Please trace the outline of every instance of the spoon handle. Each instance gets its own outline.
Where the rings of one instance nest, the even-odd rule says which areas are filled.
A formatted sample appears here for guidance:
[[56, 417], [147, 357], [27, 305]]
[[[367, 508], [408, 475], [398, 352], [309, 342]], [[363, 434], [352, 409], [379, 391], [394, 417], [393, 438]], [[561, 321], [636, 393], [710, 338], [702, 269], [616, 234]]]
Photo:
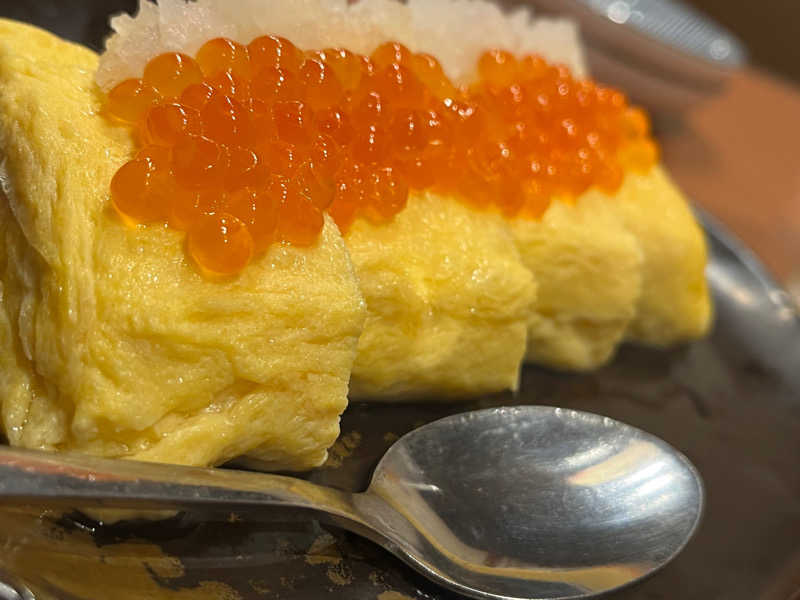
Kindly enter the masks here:
[[277, 507], [292, 509], [309, 509], [336, 520], [342, 519], [356, 526], [364, 524], [354, 509], [352, 495], [295, 478], [270, 474], [158, 464], [123, 460], [103, 459], [79, 454], [42, 452], [0, 445], [0, 505], [23, 506], [37, 505], [72, 508], [169, 509], [219, 509], [227, 511], [241, 511]]

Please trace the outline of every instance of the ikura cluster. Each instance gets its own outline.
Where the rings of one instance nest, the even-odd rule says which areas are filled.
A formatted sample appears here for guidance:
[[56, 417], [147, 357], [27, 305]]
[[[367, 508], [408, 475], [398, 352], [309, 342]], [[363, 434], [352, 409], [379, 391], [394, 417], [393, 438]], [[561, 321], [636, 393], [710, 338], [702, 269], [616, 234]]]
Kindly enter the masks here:
[[121, 167], [111, 182], [111, 201], [124, 220], [134, 223], [166, 222], [172, 228], [187, 232], [187, 251], [205, 273], [223, 275], [239, 272], [257, 254], [279, 240], [303, 247], [314, 243], [321, 231], [326, 210], [344, 233], [358, 216], [376, 224], [390, 221], [406, 205], [409, 189], [433, 189], [462, 198], [474, 206], [532, 218], [540, 217], [553, 197], [572, 198], [594, 185], [610, 193], [619, 188], [625, 169], [646, 170], [657, 160], [657, 149], [649, 135], [648, 119], [617, 91], [574, 79], [565, 68], [551, 65], [533, 55], [519, 59], [504, 51], [487, 51], [479, 60], [475, 84], [455, 87], [433, 56], [413, 53], [399, 43], [385, 42], [368, 57], [342, 49], [303, 52], [284, 38], [263, 35], [246, 46], [220, 37], [203, 44], [194, 58], [180, 53], [161, 54], [148, 62], [141, 79], [125, 80], [109, 92], [106, 110], [111, 117], [135, 127], [141, 148], [135, 158]]

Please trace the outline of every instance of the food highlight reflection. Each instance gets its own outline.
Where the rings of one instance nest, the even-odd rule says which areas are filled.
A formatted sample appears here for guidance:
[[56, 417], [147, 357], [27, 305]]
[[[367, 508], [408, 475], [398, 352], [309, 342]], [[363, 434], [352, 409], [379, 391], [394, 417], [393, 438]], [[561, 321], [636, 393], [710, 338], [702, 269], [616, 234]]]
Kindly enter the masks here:
[[[407, 485], [405, 481], [397, 482], [386, 488], [392, 492], [383, 495], [380, 491], [382, 486], [380, 480], [372, 484], [384, 500], [413, 525], [416, 530], [424, 537], [424, 541], [454, 564], [470, 573], [540, 582], [562, 583], [589, 592], [606, 590], [641, 577], [651, 569], [652, 565], [646, 561], [623, 562], [584, 568], [568, 565], [562, 567], [542, 565], [523, 556], [495, 553], [496, 548], [481, 549], [465, 541], [441, 515], [440, 508], [431, 501], [431, 491], [439, 495], [442, 491], [436, 486]], [[413, 471], [415, 462], [406, 451], [403, 462]], [[384, 474], [387, 479], [403, 476], [389, 471]], [[415, 507], [413, 516], [406, 508], [410, 506]], [[535, 488], [536, 482], [531, 482], [531, 487]]]
[[[628, 481], [632, 479], [635, 481], [642, 480], [651, 474], [647, 472], [655, 469], [660, 470], [664, 467], [659, 462], [651, 463], [654, 459], [662, 454], [656, 446], [650, 442], [642, 440], [636, 440], [621, 452], [617, 452], [601, 461], [578, 471], [568, 479], [570, 483], [581, 486], [593, 486], [614, 481], [623, 477]], [[637, 465], [643, 465], [645, 469], [638, 469]], [[602, 453], [602, 449], [598, 449], [598, 454]]]

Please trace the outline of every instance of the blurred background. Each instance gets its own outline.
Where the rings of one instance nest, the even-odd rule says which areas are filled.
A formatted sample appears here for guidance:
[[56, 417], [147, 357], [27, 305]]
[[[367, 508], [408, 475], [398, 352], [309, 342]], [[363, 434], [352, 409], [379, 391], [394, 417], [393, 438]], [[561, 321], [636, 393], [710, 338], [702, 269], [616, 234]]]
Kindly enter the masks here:
[[[800, 2], [792, 0], [686, 0], [686, 3], [700, 10], [731, 31], [745, 43], [755, 64], [778, 75], [800, 81], [800, 43], [798, 39], [798, 24], [800, 20]], [[108, 31], [106, 15], [121, 11], [133, 12], [138, 0], [0, 0], [0, 16], [38, 23], [62, 36], [89, 43], [98, 51], [102, 46], [102, 40]]]
[[[800, 0], [686, 0], [682, 3], [665, 0], [497, 0], [504, 5], [532, 5], [540, 12], [567, 13], [578, 19], [589, 46], [588, 58], [593, 75], [624, 90], [651, 111], [666, 166], [692, 199], [726, 225], [759, 255], [773, 275], [800, 302], [800, 40], [798, 36]], [[35, 23], [60, 35], [100, 50], [108, 29], [108, 15], [121, 11], [134, 12], [138, 0], [0, 0], [0, 16]]]
[[703, 11], [738, 36], [748, 48], [753, 63], [774, 73], [800, 82], [800, 40], [798, 36], [800, 20], [800, 3], [796, 0], [690, 0], [688, 3]]

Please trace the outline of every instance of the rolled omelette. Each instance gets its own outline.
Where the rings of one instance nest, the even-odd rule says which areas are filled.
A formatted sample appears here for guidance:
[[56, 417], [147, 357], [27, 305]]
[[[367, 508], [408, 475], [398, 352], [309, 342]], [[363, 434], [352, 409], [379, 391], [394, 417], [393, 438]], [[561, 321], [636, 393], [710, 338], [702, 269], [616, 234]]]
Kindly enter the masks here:
[[[275, 266], [290, 262], [307, 267], [323, 248], [341, 243], [328, 218], [318, 238], [307, 249], [285, 244], [271, 245], [232, 279], [210, 282], [183, 251], [183, 237], [170, 226], [126, 225], [98, 200], [91, 214], [103, 215], [101, 238], [122, 239], [154, 236], [172, 245], [128, 246], [138, 258], [124, 262], [111, 253], [107, 259], [114, 267], [143, 275], [113, 302], [106, 345], [116, 352], [118, 329], [136, 341], [126, 355], [104, 360], [102, 371], [107, 378], [179, 330], [176, 354], [184, 362], [168, 373], [179, 385], [162, 387], [150, 416], [137, 421], [130, 413], [147, 412], [130, 399], [134, 389], [149, 393], [168, 379], [151, 362], [99, 391], [88, 420], [85, 409], [61, 409], [52, 400], [41, 412], [63, 422], [57, 443], [40, 443], [32, 432], [51, 430], [24, 415], [2, 421], [11, 442], [40, 447], [85, 449], [99, 454], [212, 465], [242, 453], [256, 454], [279, 468], [303, 468], [319, 462], [336, 434], [309, 397], [309, 386], [286, 384], [287, 378], [312, 382], [322, 398], [327, 374], [345, 364], [341, 347], [358, 339], [350, 397], [387, 400], [410, 397], [445, 398], [517, 388], [521, 356], [550, 367], [588, 369], [607, 361], [624, 336], [660, 346], [701, 335], [709, 325], [709, 303], [702, 272], [705, 261], [704, 242], [685, 201], [656, 168], [629, 173], [611, 194], [592, 188], [575, 197], [549, 199], [547, 209], [533, 216], [505, 211], [501, 194], [482, 207], [469, 200], [469, 189], [412, 185], [406, 201], [387, 218], [366, 214], [342, 221], [336, 199], [329, 208], [341, 228], [357, 279], [347, 261], [319, 256], [318, 270], [305, 269], [301, 277], [282, 279]], [[144, 67], [161, 51], [195, 52], [220, 34], [245, 45], [265, 33], [285, 35], [302, 48], [346, 47], [368, 55], [390, 39], [419, 54], [435, 55], [451, 81], [468, 87], [487, 43], [568, 63], [576, 75], [584, 73], [573, 28], [561, 22], [532, 21], [525, 11], [508, 16], [486, 2], [449, 0], [433, 3], [376, 0], [349, 6], [343, 2], [284, 2], [274, 11], [266, 1], [245, 2], [234, 10], [221, 3], [164, 0], [159, 7], [143, 2], [138, 17], [118, 17], [95, 78], [107, 93], [125, 77], [141, 77]], [[282, 401], [281, 411], [268, 412], [247, 386], [238, 386], [239, 363], [220, 375], [227, 387], [203, 386], [183, 410], [184, 368], [194, 365], [196, 380], [206, 382], [206, 373], [218, 374], [215, 357], [201, 366], [195, 353], [187, 357], [182, 336], [197, 339], [174, 313], [152, 327], [157, 318], [118, 314], [119, 305], [164, 281], [147, 263], [165, 259], [197, 288], [188, 288], [185, 322], [214, 321], [202, 339], [205, 348], [236, 336], [237, 323], [219, 323], [221, 314], [246, 315], [241, 305], [226, 305], [266, 262], [275, 276], [268, 283], [284, 292], [268, 299], [252, 294], [251, 319], [243, 329], [241, 364], [267, 363], [265, 379], [246, 374]], [[92, 184], [105, 203], [114, 169], [128, 159], [136, 163], [132, 135], [123, 128], [96, 122], [104, 134], [128, 144]], [[296, 317], [296, 330], [285, 329], [286, 345], [265, 320], [275, 304], [284, 324]], [[43, 369], [61, 401], [61, 364]], [[367, 320], [359, 336], [360, 300], [356, 280], [366, 302]], [[180, 304], [177, 284], [159, 299]], [[77, 347], [91, 339], [90, 328], [76, 333]], [[202, 312], [195, 306], [205, 293], [215, 297]], [[19, 214], [13, 190], [7, 194], [13, 215]], [[23, 322], [12, 302], [9, 323]], [[95, 67], [83, 65], [87, 88]], [[157, 315], [163, 302], [152, 302], [146, 308]], [[203, 442], [211, 431], [223, 434], [207, 445]], [[40, 372], [30, 359], [20, 370]], [[320, 351], [305, 361], [307, 345]], [[95, 120], [100, 101], [92, 90]], [[7, 188], [18, 176], [10, 168]], [[23, 338], [9, 324], [10, 338]], [[30, 387], [23, 374], [17, 388]], [[103, 354], [88, 346], [91, 359]], [[351, 296], [340, 289], [349, 280]], [[332, 348], [339, 360], [326, 360]], [[71, 447], [73, 430], [81, 440]]]
[[[517, 389], [527, 336], [527, 319], [537, 291], [533, 275], [523, 263], [508, 225], [501, 216], [474, 209], [456, 198], [427, 189], [411, 189], [405, 206], [390, 219], [376, 220], [358, 214], [351, 224], [339, 222], [366, 302], [367, 314], [350, 383], [351, 399], [396, 400], [403, 398], [445, 399]], [[345, 2], [283, 2], [279, 11], [269, 10], [270, 2], [250, 3], [237, 13], [216, 2], [183, 3], [168, 0], [157, 7], [144, 1], [135, 17], [122, 15], [111, 22], [116, 32], [109, 40], [98, 71], [98, 83], [109, 91], [125, 77], [140, 77], [148, 60], [161, 51], [179, 49], [191, 56], [217, 35], [246, 46], [265, 34], [283, 36], [313, 59], [312, 51], [327, 48], [342, 48], [367, 55], [387, 40], [417, 38], [444, 47], [445, 33], [430, 28], [432, 12], [451, 7], [461, 22], [481, 20], [500, 37], [518, 36], [519, 27], [493, 5], [483, 2], [402, 5], [394, 1], [376, 0], [349, 5]], [[476, 38], [451, 52], [455, 63], [473, 60], [486, 43]], [[574, 28], [558, 21], [554, 26], [556, 38], [574, 36]], [[190, 30], [173, 22], [177, 15], [194, 27]], [[529, 19], [524, 12], [516, 20]]]
[[512, 219], [512, 230], [524, 261], [539, 281], [539, 291], [534, 310], [530, 313], [526, 357], [527, 361], [567, 370], [590, 370], [608, 362], [621, 342], [626, 340], [651, 346], [664, 347], [702, 337], [710, 328], [712, 309], [705, 274], [707, 251], [705, 238], [685, 198], [660, 166], [654, 166], [646, 173], [627, 172], [619, 189], [612, 196], [593, 188], [572, 202], [553, 201], [540, 220]]
[[[501, 212], [507, 219], [523, 263], [533, 274], [537, 294], [526, 315], [528, 325], [525, 361], [565, 370], [590, 370], [607, 363], [625, 340], [661, 348], [703, 337], [711, 326], [713, 310], [705, 275], [707, 260], [706, 239], [685, 197], [659, 163], [640, 110], [635, 109], [633, 119], [641, 134], [631, 147], [620, 147], [622, 173], [609, 190], [596, 185], [566, 196], [555, 190], [541, 211], [542, 198], [534, 200], [535, 210], [508, 214], [502, 192], [481, 208], [483, 213]], [[390, 22], [372, 26], [416, 52], [436, 56], [450, 81], [475, 93], [486, 93], [485, 81], [477, 83], [488, 47], [500, 49], [499, 57], [518, 59], [522, 75], [496, 86], [503, 92], [512, 91], [512, 98], [522, 88], [522, 107], [541, 101], [526, 89], [524, 80], [546, 60], [550, 70], [568, 69], [568, 75], [559, 74], [557, 84], [571, 86], [572, 97], [578, 99], [583, 85], [601, 94], [601, 86], [588, 79], [578, 35], [568, 21], [534, 18], [525, 10], [502, 12], [494, 4], [477, 1], [428, 2], [411, 0], [393, 13]], [[555, 119], [542, 111], [531, 119], [529, 108], [522, 118], [551, 134]], [[374, 377], [372, 354], [361, 343], [356, 365]], [[440, 196], [465, 203], [464, 190], [452, 187]], [[471, 171], [466, 160], [457, 164], [455, 177], [463, 177]], [[369, 14], [377, 5], [363, 1], [361, 10]], [[623, 156], [644, 151], [646, 159]], [[516, 122], [505, 136], [514, 140]], [[556, 97], [563, 91], [558, 87], [547, 92]], [[613, 98], [619, 95], [606, 88], [602, 91]], [[537, 158], [548, 156], [538, 148]]]
[[[467, 201], [471, 213], [504, 213], [523, 263], [533, 274], [537, 294], [526, 315], [528, 326], [525, 361], [559, 369], [590, 370], [610, 361], [619, 345], [625, 341], [663, 347], [698, 339], [707, 333], [714, 315], [705, 275], [707, 252], [705, 237], [685, 197], [659, 164], [656, 155], [620, 163], [624, 171], [609, 191], [595, 185], [566, 197], [554, 191], [544, 211], [505, 213], [502, 194], [478, 209]], [[465, 0], [435, 2], [413, 0], [389, 10], [388, 3], [361, 2], [349, 11], [350, 19], [371, 17], [368, 26], [360, 24], [380, 41], [395, 39], [414, 52], [436, 56], [451, 83], [474, 90], [487, 48], [498, 48], [519, 58], [520, 66], [535, 56], [549, 62], [551, 71], [566, 67], [570, 73], [559, 81], [577, 87], [587, 84], [599, 91], [601, 87], [588, 79], [582, 50], [575, 28], [567, 21], [532, 17], [528, 11], [503, 12], [491, 3]], [[361, 342], [353, 379], [355, 391], [363, 379], [383, 380], [381, 353]], [[438, 197], [464, 204], [464, 190], [452, 187], [444, 192], [433, 187]], [[637, 123], [642, 128], [645, 153], [652, 152], [652, 143], [645, 125]], [[466, 160], [457, 164], [455, 177], [464, 177], [470, 170]], [[358, 253], [348, 233], [344, 236], [358, 266]], [[547, 116], [536, 125], [551, 127], [553, 119]], [[503, 84], [513, 90], [518, 81], [508, 81]], [[534, 102], [523, 95], [522, 104]], [[372, 274], [360, 277], [363, 284]], [[371, 36], [365, 46], [376, 43]], [[542, 68], [534, 59], [533, 68]]]
[[390, 401], [417, 396], [436, 401], [518, 388], [520, 366], [526, 348], [527, 320], [535, 294], [534, 278], [522, 262], [508, 227], [500, 215], [482, 214], [454, 199], [430, 193], [412, 193], [407, 206], [388, 224], [372, 224], [360, 218], [344, 236], [354, 263], [369, 311], [351, 376], [351, 397]]
[[4, 20], [0, 21], [0, 151], [2, 155], [0, 345], [0, 424], [10, 444], [49, 450], [75, 450], [103, 456], [198, 465], [216, 465], [242, 454], [254, 454], [274, 469], [305, 469], [321, 464], [339, 431], [339, 416], [346, 406], [348, 381], [364, 316], [363, 300], [341, 236], [328, 217], [314, 246], [274, 245], [235, 279], [209, 280], [186, 260], [182, 234], [166, 227], [125, 225], [109, 206], [109, 184], [116, 169], [135, 152], [131, 131], [113, 124], [100, 114], [105, 99], [94, 81], [99, 59], [93, 52], [26, 25]]
[[[623, 341], [664, 347], [702, 337], [711, 325], [712, 307], [705, 276], [707, 254], [705, 238], [684, 196], [658, 163], [642, 112], [628, 107], [634, 126], [640, 130], [629, 146], [621, 145], [612, 185], [583, 187], [565, 196], [555, 186], [542, 211], [542, 197], [534, 199], [535, 210], [509, 209], [502, 184], [487, 203], [477, 207], [469, 199], [469, 186], [434, 189], [443, 201], [467, 203], [469, 212], [500, 213], [506, 217], [523, 263], [535, 277], [536, 297], [527, 312], [526, 361], [559, 369], [589, 370], [607, 363]], [[580, 102], [593, 93], [616, 99], [621, 95], [587, 79], [577, 36], [562, 22], [530, 18], [524, 11], [506, 14], [482, 2], [411, 2], [403, 8], [408, 20], [390, 32], [411, 50], [440, 58], [443, 71], [486, 111], [502, 112], [516, 101], [520, 106], [502, 133], [484, 127], [482, 136], [496, 136], [516, 160], [530, 160], [530, 151], [547, 168], [550, 155], [563, 149], [513, 143], [520, 124], [557, 139], [552, 129], [580, 118], [581, 112], [565, 111], [556, 119], [552, 105], [567, 87], [564, 97]], [[354, 392], [361, 392], [360, 381], [385, 377], [388, 356], [363, 341], [379, 337], [368, 322], [354, 370]], [[493, 73], [480, 63], [488, 57], [517, 62], [520, 70], [504, 82], [502, 73], [494, 73], [498, 81], [488, 82]], [[576, 154], [588, 151], [594, 131], [570, 124], [587, 138], [582, 149], [575, 140], [566, 140], [567, 150]], [[450, 176], [468, 178], [474, 170], [467, 155]], [[537, 69], [554, 79], [552, 90], [543, 85], [529, 87]], [[346, 232], [345, 239], [358, 266], [358, 247]], [[459, 54], [451, 48], [453, 39], [467, 39]], [[458, 372], [458, 361], [469, 362], [470, 352], [446, 366]], [[435, 20], [430, 14], [447, 8], [450, 18]], [[371, 322], [387, 325], [391, 320], [383, 315]], [[588, 109], [588, 127], [599, 124]], [[545, 110], [535, 110], [545, 91]], [[471, 140], [478, 148], [485, 140], [481, 136]], [[497, 51], [486, 52], [487, 38]], [[362, 282], [372, 280], [372, 272], [361, 277]], [[485, 36], [478, 41], [472, 38], [476, 31]], [[623, 129], [631, 125], [624, 120], [618, 126]], [[372, 395], [380, 394], [380, 388], [373, 386]], [[584, 165], [575, 161], [566, 168]], [[516, 168], [511, 179], [524, 169]], [[391, 394], [390, 382], [384, 388]]]

